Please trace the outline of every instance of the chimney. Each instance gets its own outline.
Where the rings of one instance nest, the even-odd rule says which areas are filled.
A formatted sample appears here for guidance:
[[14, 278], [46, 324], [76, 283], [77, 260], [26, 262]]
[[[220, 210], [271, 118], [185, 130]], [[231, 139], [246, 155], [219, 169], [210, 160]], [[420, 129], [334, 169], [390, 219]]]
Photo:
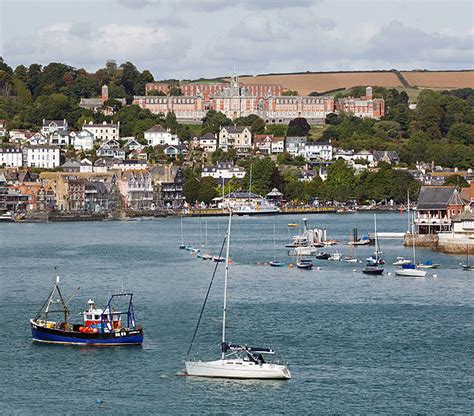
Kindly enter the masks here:
[[474, 202], [474, 179], [471, 179], [470, 184], [470, 196], [471, 202]]

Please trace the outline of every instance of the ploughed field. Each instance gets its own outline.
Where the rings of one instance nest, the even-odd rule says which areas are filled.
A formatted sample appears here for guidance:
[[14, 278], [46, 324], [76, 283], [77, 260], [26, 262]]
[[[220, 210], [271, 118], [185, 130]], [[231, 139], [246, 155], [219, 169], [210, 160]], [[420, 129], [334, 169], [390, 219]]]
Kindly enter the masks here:
[[[356, 86], [366, 85], [399, 88], [405, 86], [400, 78], [395, 72], [390, 71], [368, 72], [329, 72], [293, 74], [259, 75], [252, 77], [241, 77], [240, 80], [243, 84], [252, 84], [256, 83], [267, 84], [282, 84], [285, 90], [296, 90], [301, 95], [307, 95], [313, 92], [317, 92], [321, 93], [349, 88]], [[407, 85], [413, 87], [440, 89], [465, 88], [467, 87], [474, 88], [474, 71], [408, 71], [400, 73]]]

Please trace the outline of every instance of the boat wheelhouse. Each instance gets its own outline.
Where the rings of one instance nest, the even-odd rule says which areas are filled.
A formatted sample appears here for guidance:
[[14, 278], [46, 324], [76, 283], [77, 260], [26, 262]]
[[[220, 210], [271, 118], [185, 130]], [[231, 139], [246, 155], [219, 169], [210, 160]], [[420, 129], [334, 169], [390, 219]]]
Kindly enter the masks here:
[[[103, 309], [98, 308], [91, 298], [88, 302], [88, 309], [83, 312], [83, 323], [69, 323], [70, 312], [68, 304], [72, 297], [66, 303], [59, 288], [59, 278], [57, 278], [47, 300], [34, 319], [30, 320], [33, 341], [46, 343], [76, 345], [95, 346], [141, 345], [143, 341], [143, 331], [141, 326], [136, 324], [132, 300], [133, 293], [117, 293], [112, 295]], [[124, 310], [115, 310], [116, 304], [127, 305]], [[51, 319], [52, 315], [60, 315], [60, 319], [56, 320]]]

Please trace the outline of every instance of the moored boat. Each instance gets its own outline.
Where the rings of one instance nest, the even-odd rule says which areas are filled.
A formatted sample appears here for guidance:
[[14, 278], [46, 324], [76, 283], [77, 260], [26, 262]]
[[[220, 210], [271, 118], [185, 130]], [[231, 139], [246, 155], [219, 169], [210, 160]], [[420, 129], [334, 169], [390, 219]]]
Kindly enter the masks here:
[[[69, 317], [70, 313], [67, 302], [63, 299], [59, 286], [59, 278], [57, 278], [47, 300], [34, 319], [30, 320], [33, 341], [46, 343], [89, 346], [112, 346], [141, 345], [143, 341], [143, 331], [141, 326], [136, 324], [132, 300], [133, 293], [116, 293], [111, 296], [104, 309], [98, 308], [93, 300], [88, 301], [89, 308], [83, 312], [83, 323], [69, 323]], [[128, 303], [125, 311], [115, 310], [115, 301], [123, 305], [122, 298]], [[65, 319], [51, 320], [51, 314], [59, 314]]]
[[395, 274], [399, 276], [410, 277], [425, 277], [427, 272], [423, 270], [417, 270], [414, 264], [406, 264], [401, 267], [402, 268], [395, 270]]
[[417, 268], [422, 269], [435, 269], [440, 268], [441, 265], [437, 263], [433, 263], [433, 262], [429, 260], [427, 261], [418, 263], [416, 266]]

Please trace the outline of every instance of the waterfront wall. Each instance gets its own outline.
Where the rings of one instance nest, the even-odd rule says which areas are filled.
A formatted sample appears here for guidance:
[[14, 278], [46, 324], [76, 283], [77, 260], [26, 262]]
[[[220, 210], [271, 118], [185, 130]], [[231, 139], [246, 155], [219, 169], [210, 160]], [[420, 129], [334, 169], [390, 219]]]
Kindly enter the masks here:
[[[415, 234], [415, 243], [417, 247], [425, 247], [429, 248], [436, 249], [438, 241], [438, 234]], [[404, 236], [404, 246], [409, 246], [410, 248], [413, 244], [413, 233], [406, 233]]]
[[[435, 251], [453, 254], [467, 254], [469, 253], [474, 254], [474, 239], [472, 239], [467, 236], [457, 236], [450, 233], [442, 233], [438, 234], [415, 234], [415, 243], [417, 247], [423, 247], [430, 248]], [[404, 237], [404, 246], [412, 247], [413, 242], [413, 235], [410, 233], [406, 233]]]
[[436, 249], [437, 251], [441, 251], [446, 253], [459, 254], [474, 254], [474, 239], [471, 239], [466, 236], [453, 236], [452, 233], [443, 233], [438, 235], [439, 237]]

